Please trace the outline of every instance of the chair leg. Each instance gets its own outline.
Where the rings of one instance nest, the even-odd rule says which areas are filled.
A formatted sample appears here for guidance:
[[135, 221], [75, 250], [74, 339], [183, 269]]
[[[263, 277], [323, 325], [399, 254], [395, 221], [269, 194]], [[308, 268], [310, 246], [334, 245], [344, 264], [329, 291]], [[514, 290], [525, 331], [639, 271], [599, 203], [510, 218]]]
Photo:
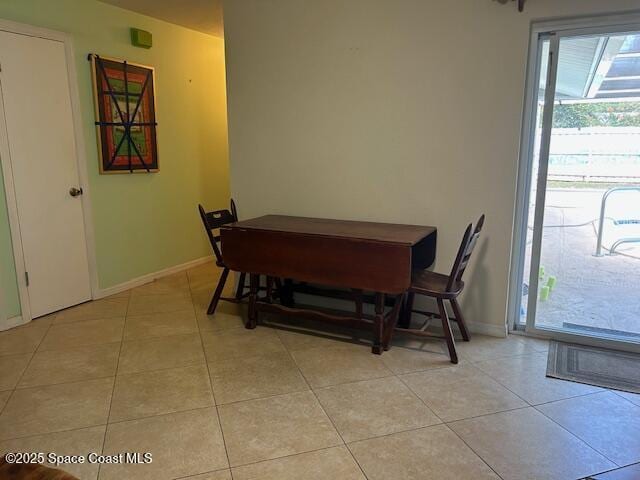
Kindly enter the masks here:
[[241, 272], [240, 274], [235, 296], [237, 301], [240, 302], [244, 293], [245, 288], [246, 274], [245, 272]]
[[451, 363], [458, 364], [458, 359], [455, 346], [455, 341], [452, 332], [448, 316], [445, 307], [444, 303], [442, 299], [438, 298], [437, 301], [439, 311], [442, 323], [442, 326], [448, 349], [450, 355]]
[[450, 299], [450, 302], [459, 328], [464, 341], [470, 341], [470, 335], [463, 316], [462, 312], [456, 298]]
[[218, 303], [223, 291], [229, 272], [229, 268], [224, 268], [212, 298], [209, 306], [207, 310], [207, 315], [213, 315], [215, 312]]
[[414, 305], [415, 293], [409, 292], [406, 296], [404, 303], [402, 312], [401, 317], [399, 320], [399, 326], [406, 329], [411, 327], [411, 319], [413, 307]]

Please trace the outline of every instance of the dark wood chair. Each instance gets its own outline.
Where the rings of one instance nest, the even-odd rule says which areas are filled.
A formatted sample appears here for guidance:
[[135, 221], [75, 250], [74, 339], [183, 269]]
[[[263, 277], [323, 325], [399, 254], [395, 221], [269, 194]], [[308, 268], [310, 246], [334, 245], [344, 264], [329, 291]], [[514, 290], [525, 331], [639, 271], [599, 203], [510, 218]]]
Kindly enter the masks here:
[[[462, 278], [470, 259], [472, 253], [478, 241], [485, 217], [481, 215], [474, 229], [472, 224], [469, 224], [465, 232], [452, 269], [449, 275], [441, 274], [425, 270], [414, 272], [412, 276], [412, 283], [405, 297], [402, 316], [399, 327], [390, 326], [386, 338], [386, 348], [390, 344], [394, 331], [400, 331], [419, 336], [441, 338], [446, 341], [452, 364], [458, 363], [454, 337], [452, 331], [450, 321], [456, 322], [464, 341], [470, 341], [470, 335], [457, 299], [458, 295], [463, 291], [464, 285]], [[438, 336], [426, 330], [429, 325], [429, 320], [419, 327], [412, 327], [411, 322], [412, 313], [416, 313], [433, 318], [440, 318], [444, 335]], [[437, 299], [438, 313], [414, 309], [414, 300], [416, 295], [422, 295]], [[445, 307], [445, 300], [450, 302], [455, 317], [450, 317]]]
[[238, 221], [237, 210], [232, 198], [230, 204], [230, 209], [219, 210], [206, 212], [202, 205], [198, 205], [199, 212], [208, 237], [215, 256], [217, 266], [222, 268], [223, 270], [206, 313], [210, 315], [214, 314], [218, 303], [221, 300], [238, 303], [249, 295], [249, 290], [245, 291], [246, 274], [241, 271], [235, 295], [233, 298], [222, 297], [222, 293], [226, 283], [230, 270], [225, 266], [219, 245], [220, 237], [215, 231], [224, 225]]

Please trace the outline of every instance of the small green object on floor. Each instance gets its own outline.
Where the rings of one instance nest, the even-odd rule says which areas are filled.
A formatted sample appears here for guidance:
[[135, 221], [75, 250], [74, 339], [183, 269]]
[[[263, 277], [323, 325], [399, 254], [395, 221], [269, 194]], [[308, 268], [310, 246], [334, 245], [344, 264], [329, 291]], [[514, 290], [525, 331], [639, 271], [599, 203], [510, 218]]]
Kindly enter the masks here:
[[544, 266], [540, 266], [539, 269], [539, 278], [543, 278], [545, 274], [545, 268]]
[[547, 286], [548, 286], [550, 290], [553, 290], [556, 284], [556, 280], [557, 280], [555, 276], [551, 276], [551, 274], [548, 278], [547, 282]]
[[544, 286], [541, 288], [540, 295], [540, 301], [542, 301], [543, 302], [548, 300], [550, 289], [548, 286]]

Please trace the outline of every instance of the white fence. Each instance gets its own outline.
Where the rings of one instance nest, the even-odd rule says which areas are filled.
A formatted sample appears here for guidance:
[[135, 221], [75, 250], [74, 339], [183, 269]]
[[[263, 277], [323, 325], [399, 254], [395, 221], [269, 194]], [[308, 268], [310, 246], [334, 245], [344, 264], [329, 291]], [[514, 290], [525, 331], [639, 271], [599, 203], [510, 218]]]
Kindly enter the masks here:
[[549, 165], [549, 178], [552, 180], [623, 183], [640, 183], [640, 127], [598, 127], [597, 128], [567, 129], [558, 128], [553, 130], [552, 134]]

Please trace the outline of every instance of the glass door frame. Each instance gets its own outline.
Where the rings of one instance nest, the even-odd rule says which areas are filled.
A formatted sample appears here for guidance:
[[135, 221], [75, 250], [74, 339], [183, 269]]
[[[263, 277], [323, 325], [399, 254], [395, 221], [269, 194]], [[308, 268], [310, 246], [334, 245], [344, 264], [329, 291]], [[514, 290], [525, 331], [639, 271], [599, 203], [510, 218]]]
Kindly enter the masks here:
[[[558, 66], [558, 55], [561, 38], [628, 33], [640, 31], [640, 13], [543, 22], [537, 22], [532, 25], [530, 44], [519, 162], [509, 285], [508, 308], [507, 312], [509, 332], [520, 331], [527, 335], [631, 351], [640, 352], [640, 343], [628, 342], [612, 336], [574, 333], [558, 329], [536, 327], [535, 322], [540, 261], [549, 156]], [[526, 323], [523, 327], [518, 321], [521, 314], [529, 210], [535, 152], [536, 123], [543, 51], [543, 44], [549, 40], [548, 60], [539, 157], [529, 287], [529, 292], [526, 317]]]

